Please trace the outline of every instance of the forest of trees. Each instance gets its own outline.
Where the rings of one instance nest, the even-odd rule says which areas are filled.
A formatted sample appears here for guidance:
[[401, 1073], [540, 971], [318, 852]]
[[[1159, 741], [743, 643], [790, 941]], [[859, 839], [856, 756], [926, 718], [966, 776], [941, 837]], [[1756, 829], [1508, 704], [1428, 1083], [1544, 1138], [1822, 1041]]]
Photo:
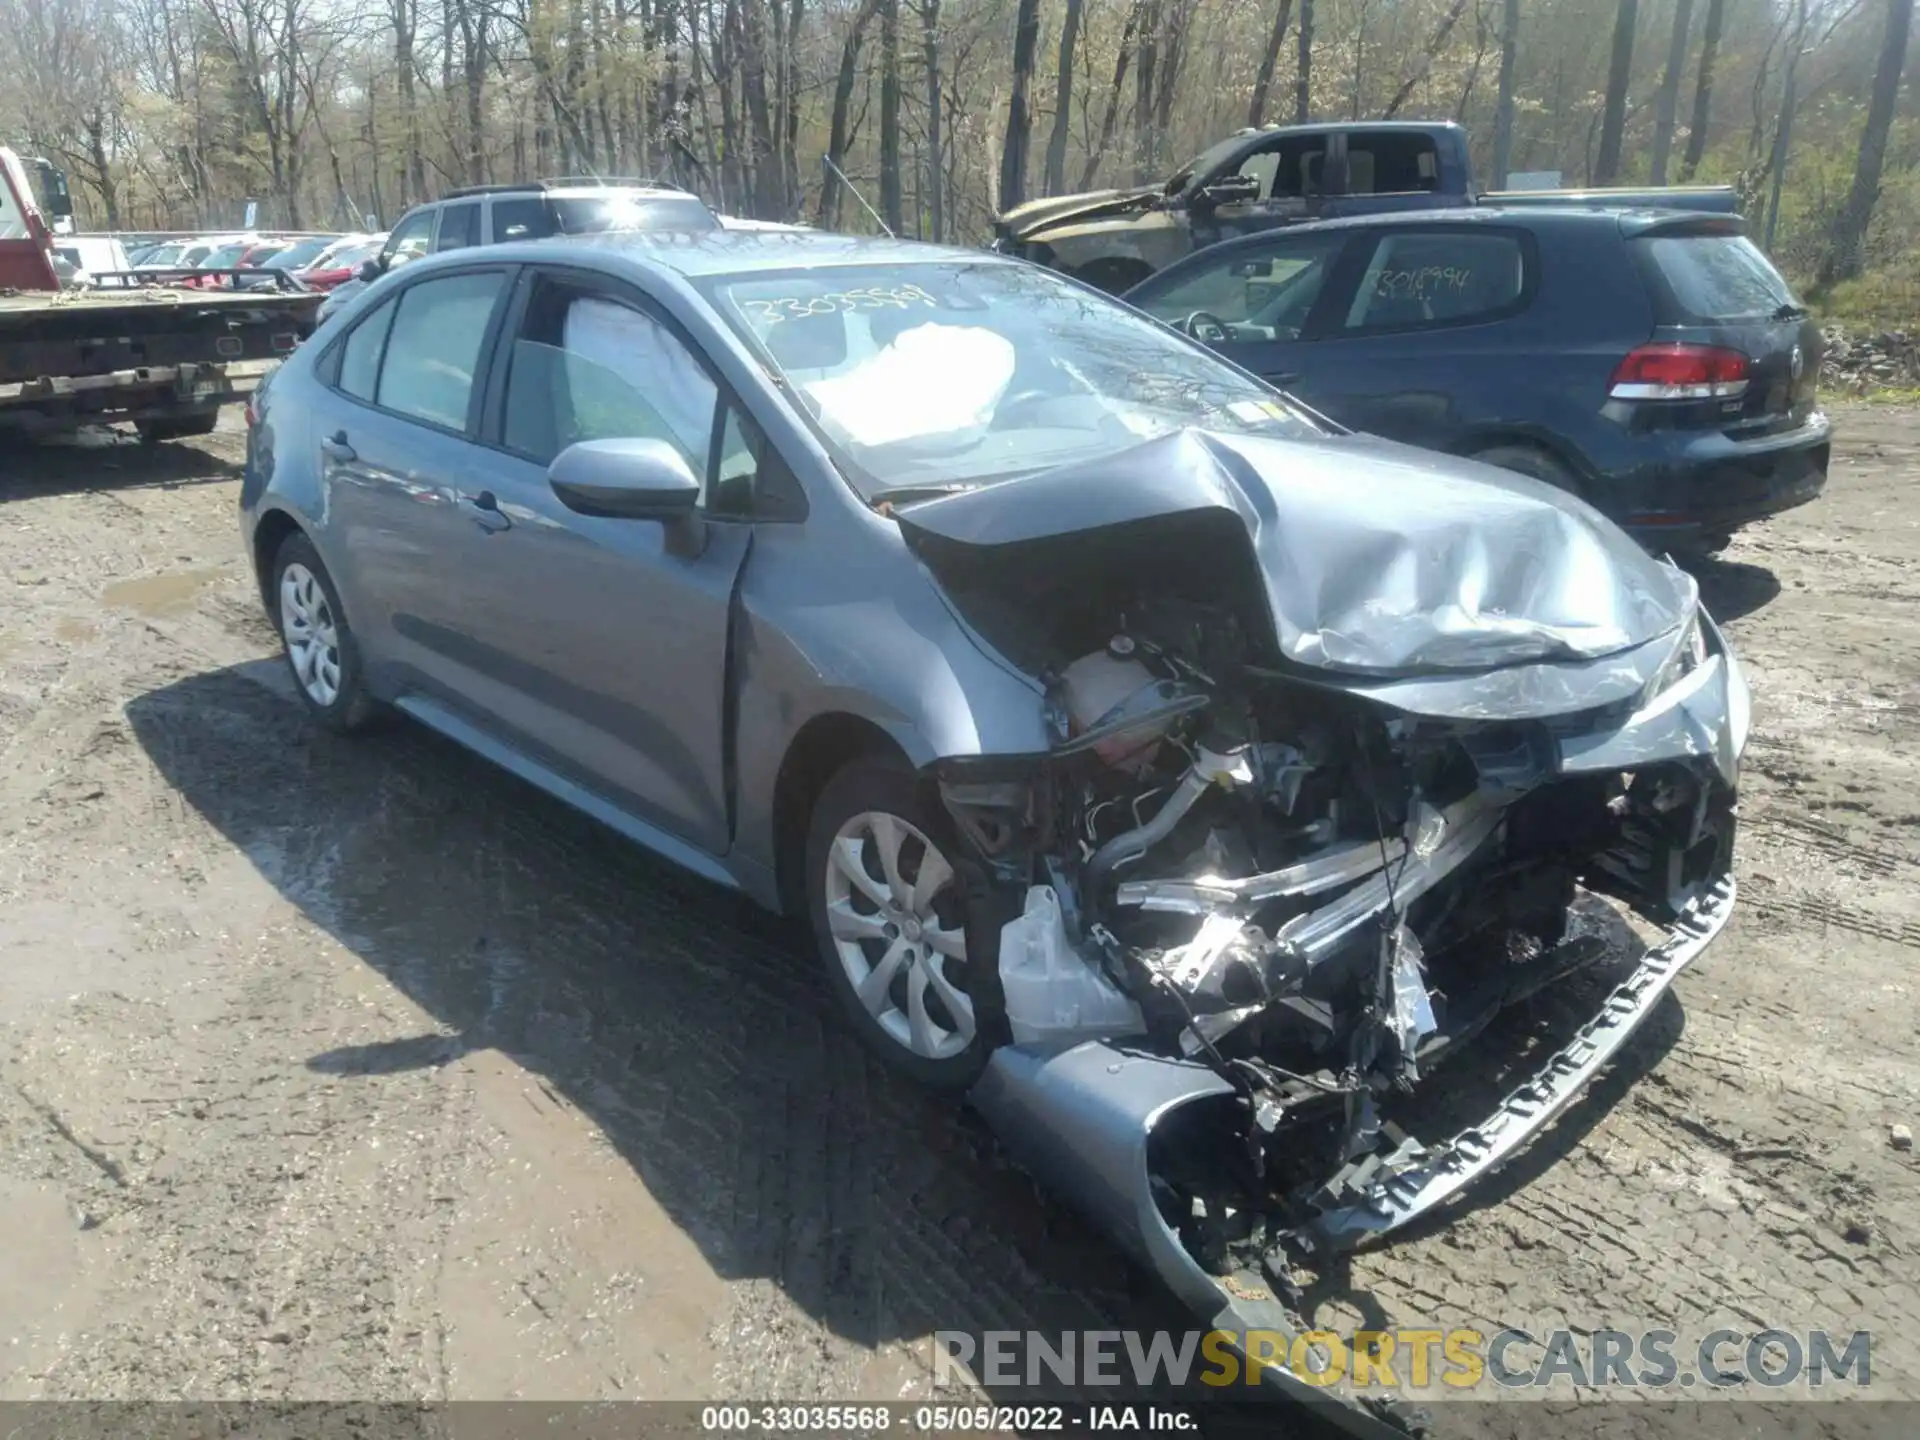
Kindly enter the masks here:
[[671, 178], [729, 212], [857, 229], [883, 222], [901, 234], [977, 242], [995, 210], [1022, 197], [1157, 178], [1236, 126], [1309, 118], [1450, 117], [1469, 126], [1483, 184], [1516, 170], [1560, 170], [1568, 183], [1727, 182], [1741, 187], [1750, 221], [1794, 272], [1824, 283], [1905, 258], [1920, 214], [1920, 120], [1905, 81], [1914, 0], [0, 0], [17, 51], [0, 105], [0, 140], [69, 169], [83, 224], [95, 228], [193, 228], [237, 223], [246, 199], [259, 200], [263, 221], [295, 228], [356, 228], [459, 184], [585, 173]]

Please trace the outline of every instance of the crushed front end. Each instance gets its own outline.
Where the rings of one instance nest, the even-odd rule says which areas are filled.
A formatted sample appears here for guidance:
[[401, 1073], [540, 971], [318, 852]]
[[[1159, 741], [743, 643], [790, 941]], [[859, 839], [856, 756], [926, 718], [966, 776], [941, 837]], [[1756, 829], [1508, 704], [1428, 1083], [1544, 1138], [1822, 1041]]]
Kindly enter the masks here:
[[[1039, 677], [1055, 744], [1047, 755], [943, 760], [930, 775], [969, 850], [977, 881], [971, 940], [992, 981], [976, 988], [1006, 1023], [972, 1099], [1027, 1167], [1080, 1205], [1208, 1321], [1228, 1330], [1292, 1326], [1304, 1276], [1341, 1251], [1426, 1213], [1508, 1158], [1580, 1093], [1724, 924], [1731, 905], [1736, 782], [1749, 698], [1732, 654], [1679, 571], [1637, 570], [1619, 588], [1631, 600], [1658, 585], [1669, 611], [1589, 654], [1515, 623], [1516, 604], [1488, 623], [1490, 665], [1473, 667], [1467, 626], [1398, 634], [1427, 652], [1399, 671], [1300, 664], [1303, 632], [1256, 583], [1258, 551], [1234, 546], [1215, 506], [1118, 520], [1063, 547], [1036, 535], [965, 553], [931, 539], [920, 552], [981, 639]], [[1529, 1001], [1588, 997], [1572, 1024], [1494, 1065], [1486, 1038]], [[1437, 1127], [1465, 1092], [1492, 1087], [1484, 1110]], [[1310, 643], [1355, 648], [1354, 628], [1326, 624]], [[1364, 597], [1353, 609], [1393, 623]]]

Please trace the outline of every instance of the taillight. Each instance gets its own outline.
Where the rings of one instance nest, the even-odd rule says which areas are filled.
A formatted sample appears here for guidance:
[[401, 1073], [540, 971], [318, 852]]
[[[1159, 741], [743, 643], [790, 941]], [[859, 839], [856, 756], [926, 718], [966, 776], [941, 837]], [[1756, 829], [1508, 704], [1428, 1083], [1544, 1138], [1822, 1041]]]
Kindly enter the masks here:
[[1627, 355], [1611, 376], [1609, 395], [1615, 399], [1660, 400], [1727, 398], [1741, 395], [1747, 387], [1750, 361], [1744, 353], [1726, 348], [1679, 343], [1643, 345]]
[[245, 421], [248, 429], [252, 430], [258, 425], [260, 417], [259, 395], [257, 391], [248, 395], [244, 409]]

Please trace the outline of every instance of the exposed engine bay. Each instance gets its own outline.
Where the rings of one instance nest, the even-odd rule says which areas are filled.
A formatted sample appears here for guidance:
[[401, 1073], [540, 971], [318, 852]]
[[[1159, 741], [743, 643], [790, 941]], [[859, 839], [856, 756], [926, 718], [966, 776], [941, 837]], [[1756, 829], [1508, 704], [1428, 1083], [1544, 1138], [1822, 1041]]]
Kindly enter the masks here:
[[[1559, 985], [1609, 952], [1583, 915], [1602, 896], [1685, 938], [1717, 931], [1731, 897], [1735, 742], [1657, 718], [1712, 688], [1701, 715], [1731, 711], [1732, 658], [1696, 603], [1652, 651], [1615, 670], [1599, 700], [1564, 713], [1483, 716], [1457, 696], [1412, 707], [1379, 699], [1377, 674], [1340, 675], [1291, 662], [1279, 642], [1244, 544], [1231, 545], [1219, 511], [1204, 511], [966, 553], [927, 542], [921, 553], [981, 639], [1039, 678], [1053, 749], [1043, 757], [976, 757], [935, 766], [939, 793], [982, 874], [986, 899], [973, 924], [997, 927], [997, 983], [1007, 1031], [980, 1091], [997, 1128], [1041, 1152], [1082, 1149], [1081, 1168], [1109, 1171], [1083, 1202], [1114, 1211], [1113, 1188], [1138, 1181], [1187, 1264], [1210, 1276], [1255, 1275], [1284, 1296], [1296, 1264], [1393, 1228], [1492, 1166], [1585, 1083], [1666, 986], [1640, 980], [1632, 1009], [1610, 999], [1575, 1059], [1555, 1058], [1567, 1095], [1542, 1090], [1495, 1155], [1472, 1155], [1484, 1133], [1439, 1152], [1409, 1139], [1389, 1117], [1508, 1007]], [[1103, 1159], [1086, 1134], [1108, 1125], [1114, 1147]], [[1143, 1248], [1167, 1273], [1158, 1233]], [[1137, 1158], [1118, 1136], [1139, 1127]]]

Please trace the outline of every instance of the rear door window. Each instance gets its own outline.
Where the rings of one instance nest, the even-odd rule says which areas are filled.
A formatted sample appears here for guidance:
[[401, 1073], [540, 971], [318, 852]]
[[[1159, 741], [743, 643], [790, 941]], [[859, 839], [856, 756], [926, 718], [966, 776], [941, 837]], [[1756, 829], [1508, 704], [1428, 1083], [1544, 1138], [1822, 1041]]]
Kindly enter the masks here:
[[368, 404], [374, 401], [381, 358], [396, 305], [390, 300], [375, 308], [374, 312], [358, 323], [348, 335], [341, 350], [337, 386], [345, 393]]
[[1347, 190], [1354, 195], [1431, 192], [1438, 188], [1438, 152], [1433, 136], [1416, 133], [1388, 133], [1372, 134], [1357, 132], [1347, 135]]
[[1797, 310], [1800, 304], [1785, 279], [1758, 248], [1744, 236], [1724, 235], [1660, 236], [1639, 242], [1664, 281], [1674, 313], [1669, 321], [1718, 322], [1765, 320], [1784, 310]]
[[1486, 322], [1519, 309], [1532, 288], [1533, 248], [1522, 232], [1459, 228], [1442, 231], [1396, 231], [1379, 237], [1345, 315], [1345, 333], [1432, 328]]
[[545, 238], [555, 233], [555, 220], [544, 199], [538, 196], [495, 198], [490, 206], [493, 243]]
[[472, 246], [479, 243], [480, 205], [478, 201], [445, 206], [442, 213], [435, 245], [436, 253]]
[[504, 270], [489, 270], [428, 279], [405, 290], [398, 300], [377, 385], [376, 404], [386, 409], [459, 432], [466, 428], [474, 378], [491, 317], [507, 276]]

